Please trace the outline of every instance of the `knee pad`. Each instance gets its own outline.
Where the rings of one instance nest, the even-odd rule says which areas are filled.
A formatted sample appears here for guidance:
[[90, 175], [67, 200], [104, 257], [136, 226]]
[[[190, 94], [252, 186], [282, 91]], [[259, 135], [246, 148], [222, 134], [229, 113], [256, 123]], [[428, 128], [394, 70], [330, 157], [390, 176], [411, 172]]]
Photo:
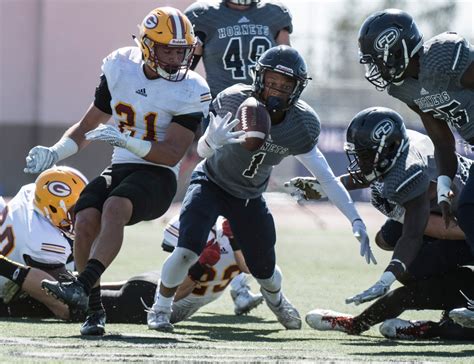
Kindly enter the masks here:
[[176, 287], [181, 284], [184, 280], [187, 274], [189, 269], [199, 258], [197, 254], [190, 250], [182, 247], [177, 247], [173, 252], [166, 260], [162, 268], [161, 281], [165, 287], [172, 288]]
[[262, 288], [263, 287], [266, 291], [271, 292], [278, 292], [281, 288], [282, 278], [282, 274], [280, 269], [276, 264], [275, 267], [273, 275], [269, 278], [264, 279], [258, 278], [256, 278], [256, 279]]

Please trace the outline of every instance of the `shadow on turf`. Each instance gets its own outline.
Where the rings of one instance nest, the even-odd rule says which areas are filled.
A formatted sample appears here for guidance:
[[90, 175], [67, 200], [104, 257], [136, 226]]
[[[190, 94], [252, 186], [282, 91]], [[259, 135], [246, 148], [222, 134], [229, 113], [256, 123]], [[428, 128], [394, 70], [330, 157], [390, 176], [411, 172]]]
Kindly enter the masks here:
[[[474, 356], [474, 350], [462, 350], [455, 352], [444, 352], [442, 348], [445, 347], [463, 345], [469, 345], [470, 341], [440, 340], [418, 340], [414, 341], [408, 340], [399, 340], [401, 341], [380, 339], [373, 337], [368, 337], [366, 338], [360, 337], [356, 339], [341, 343], [341, 345], [350, 346], [358, 346], [382, 348], [387, 348], [410, 347], [410, 351], [399, 351], [355, 352], [351, 353], [351, 355], [361, 355], [365, 356], [382, 357], [387, 355], [391, 355], [413, 357], [428, 356], [435, 357], [455, 357], [459, 358], [468, 357], [470, 358]], [[440, 347], [440, 351], [428, 350], [422, 350], [426, 347], [431, 346], [436, 345]]]

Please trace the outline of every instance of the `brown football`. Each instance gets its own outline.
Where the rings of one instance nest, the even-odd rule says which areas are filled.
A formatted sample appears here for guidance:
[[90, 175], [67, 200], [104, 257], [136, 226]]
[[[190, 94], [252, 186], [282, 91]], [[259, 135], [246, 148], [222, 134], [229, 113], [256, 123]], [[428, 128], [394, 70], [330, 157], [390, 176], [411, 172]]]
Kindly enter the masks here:
[[239, 107], [236, 114], [236, 118], [240, 120], [240, 123], [234, 128], [237, 130], [242, 130], [246, 132], [245, 137], [245, 142], [240, 145], [250, 151], [256, 151], [263, 145], [270, 131], [271, 123], [270, 115], [264, 105], [255, 98], [253, 97], [248, 97]]

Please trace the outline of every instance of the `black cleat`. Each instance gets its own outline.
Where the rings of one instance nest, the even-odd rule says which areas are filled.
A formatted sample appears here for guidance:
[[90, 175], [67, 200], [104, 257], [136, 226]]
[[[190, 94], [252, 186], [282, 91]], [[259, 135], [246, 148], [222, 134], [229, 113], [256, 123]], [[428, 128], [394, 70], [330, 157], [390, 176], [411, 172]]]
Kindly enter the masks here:
[[49, 280], [42, 280], [41, 285], [46, 292], [67, 305], [81, 311], [87, 311], [89, 299], [88, 295], [87, 295], [81, 282], [79, 282], [76, 278], [72, 278], [68, 281], [64, 282], [53, 281]]
[[88, 312], [88, 315], [80, 330], [81, 335], [100, 336], [105, 335], [106, 312], [102, 309], [101, 310]]

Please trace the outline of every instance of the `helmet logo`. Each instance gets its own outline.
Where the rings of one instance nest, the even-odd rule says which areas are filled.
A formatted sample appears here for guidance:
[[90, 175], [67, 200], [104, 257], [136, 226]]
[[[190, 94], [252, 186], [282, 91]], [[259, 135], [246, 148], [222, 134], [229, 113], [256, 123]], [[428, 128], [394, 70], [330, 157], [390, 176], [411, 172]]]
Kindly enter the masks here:
[[398, 39], [400, 35], [400, 33], [399, 29], [393, 27], [385, 30], [377, 37], [374, 43], [374, 47], [376, 50], [380, 52], [384, 51], [384, 50], [387, 45], [389, 49], [390, 48], [395, 44]]
[[144, 21], [144, 26], [148, 29], [153, 29], [157, 27], [158, 25], [158, 17], [154, 14], [149, 15]]
[[394, 128], [394, 124], [391, 119], [386, 119], [381, 121], [376, 125], [371, 134], [371, 139], [375, 142], [379, 142], [384, 136], [387, 137], [393, 132]]
[[288, 74], [292, 74], [294, 73], [293, 69], [290, 68], [279, 64], [275, 66], [275, 70], [279, 70], [283, 72]]
[[59, 181], [53, 181], [49, 183], [47, 187], [49, 192], [54, 195], [60, 197], [65, 197], [70, 195], [71, 194], [71, 190], [70, 186], [63, 182]]

